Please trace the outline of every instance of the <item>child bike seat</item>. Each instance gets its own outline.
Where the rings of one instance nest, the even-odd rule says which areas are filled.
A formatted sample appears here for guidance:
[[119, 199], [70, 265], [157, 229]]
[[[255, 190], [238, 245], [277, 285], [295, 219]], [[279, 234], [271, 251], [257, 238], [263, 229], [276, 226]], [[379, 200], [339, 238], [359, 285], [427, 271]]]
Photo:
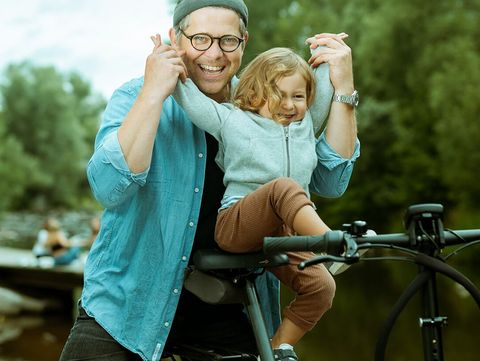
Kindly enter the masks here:
[[255, 278], [259, 273], [255, 273], [256, 269], [278, 266], [288, 264], [289, 260], [287, 254], [281, 253], [268, 256], [261, 252], [244, 254], [235, 254], [229, 253], [216, 249], [203, 249], [195, 252], [193, 256], [193, 264], [188, 270], [184, 283], [184, 287], [203, 301], [210, 304], [222, 304], [243, 303], [245, 300], [245, 277]]
[[287, 255], [284, 253], [279, 253], [271, 255], [266, 255], [262, 252], [250, 253], [241, 253], [237, 254], [225, 252], [218, 249], [202, 249], [195, 252], [193, 256], [193, 264], [197, 269], [206, 271], [211, 270], [234, 269], [267, 268], [288, 264], [289, 260]]

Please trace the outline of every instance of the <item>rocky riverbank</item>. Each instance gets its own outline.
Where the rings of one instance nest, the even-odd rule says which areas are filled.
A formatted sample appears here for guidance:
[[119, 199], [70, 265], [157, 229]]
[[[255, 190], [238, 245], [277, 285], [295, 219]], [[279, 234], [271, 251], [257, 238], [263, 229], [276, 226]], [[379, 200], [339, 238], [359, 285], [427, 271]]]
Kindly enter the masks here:
[[47, 217], [52, 216], [58, 219], [62, 223], [62, 228], [66, 233], [69, 238], [75, 235], [81, 235], [87, 237], [89, 234], [89, 223], [92, 218], [99, 215], [99, 213], [83, 211], [74, 211], [62, 212], [59, 211], [55, 212], [41, 213], [23, 212], [19, 212], [5, 213], [0, 216], [0, 246], [5, 246], [26, 249], [31, 249], [36, 239], [38, 231], [42, 228], [44, 222]]

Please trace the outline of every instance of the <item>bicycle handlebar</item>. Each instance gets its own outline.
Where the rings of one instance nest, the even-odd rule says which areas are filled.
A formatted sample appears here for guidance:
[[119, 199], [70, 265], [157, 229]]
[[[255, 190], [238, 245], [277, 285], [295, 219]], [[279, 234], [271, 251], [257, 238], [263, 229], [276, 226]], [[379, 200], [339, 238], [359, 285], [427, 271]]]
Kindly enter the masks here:
[[[417, 242], [412, 240], [410, 236], [403, 233], [387, 234], [383, 234], [371, 236], [354, 236], [345, 231], [334, 230], [326, 232], [323, 236], [298, 236], [276, 237], [265, 237], [263, 249], [265, 254], [272, 254], [277, 252], [300, 251], [311, 251], [317, 253], [326, 253], [332, 255], [340, 255], [345, 251], [345, 247], [348, 238], [353, 239], [354, 243], [361, 244], [369, 243], [373, 244], [377, 243], [398, 246], [409, 247]], [[451, 245], [460, 244], [480, 239], [480, 229], [465, 230], [444, 231], [443, 234], [445, 245]]]

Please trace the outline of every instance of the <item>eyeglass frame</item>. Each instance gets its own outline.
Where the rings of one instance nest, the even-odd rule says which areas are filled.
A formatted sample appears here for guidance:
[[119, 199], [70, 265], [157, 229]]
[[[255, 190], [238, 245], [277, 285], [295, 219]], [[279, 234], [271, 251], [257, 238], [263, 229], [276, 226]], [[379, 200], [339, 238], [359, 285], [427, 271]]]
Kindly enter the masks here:
[[[198, 33], [188, 36], [181, 28], [180, 31], [187, 39], [189, 39], [192, 46], [195, 50], [200, 51], [206, 51], [211, 48], [215, 40], [218, 40], [218, 45], [220, 49], [224, 52], [229, 53], [236, 51], [245, 40], [245, 38], [241, 38], [237, 36], [231, 34], [227, 34], [223, 35], [220, 37], [214, 37], [207, 33]], [[239, 40], [238, 44], [236, 48], [232, 50], [224, 50], [222, 47], [221, 43], [221, 39], [225, 37], [233, 37]], [[208, 37], [210, 40], [210, 45], [205, 49], [198, 49], [193, 43], [193, 38], [198, 35], [202, 35]]]

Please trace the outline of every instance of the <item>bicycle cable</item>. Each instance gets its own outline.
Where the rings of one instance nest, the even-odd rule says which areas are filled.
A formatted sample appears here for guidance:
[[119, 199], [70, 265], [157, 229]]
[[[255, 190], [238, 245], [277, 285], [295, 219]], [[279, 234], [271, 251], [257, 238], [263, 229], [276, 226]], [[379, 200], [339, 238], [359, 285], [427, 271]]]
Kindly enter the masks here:
[[[476, 240], [465, 244], [457, 248], [446, 256], [442, 257], [445, 261], [449, 259], [451, 257], [461, 252], [467, 248], [475, 245], [480, 244], [480, 240]], [[466, 240], [456, 232], [453, 230], [449, 229], [445, 229], [445, 231], [450, 233], [452, 234], [464, 242], [466, 242]]]
[[409, 257], [391, 256], [380, 256], [376, 257], [362, 257], [361, 256], [360, 261], [381, 261], [385, 260], [392, 261], [403, 261], [408, 262], [415, 263], [415, 261], [414, 259]]
[[418, 255], [419, 252], [414, 250], [409, 249], [404, 247], [397, 246], [389, 244], [377, 243], [374, 244], [370, 243], [366, 243], [362, 244], [358, 244], [357, 249], [368, 249], [379, 248], [390, 249], [404, 252], [414, 256]]
[[[432, 242], [436, 249], [440, 249], [440, 248], [438, 244], [434, 239], [429, 233], [425, 231], [421, 222], [418, 223], [420, 229], [423, 233], [423, 234], [426, 238]], [[439, 234], [435, 235], [438, 236], [438, 235]]]

